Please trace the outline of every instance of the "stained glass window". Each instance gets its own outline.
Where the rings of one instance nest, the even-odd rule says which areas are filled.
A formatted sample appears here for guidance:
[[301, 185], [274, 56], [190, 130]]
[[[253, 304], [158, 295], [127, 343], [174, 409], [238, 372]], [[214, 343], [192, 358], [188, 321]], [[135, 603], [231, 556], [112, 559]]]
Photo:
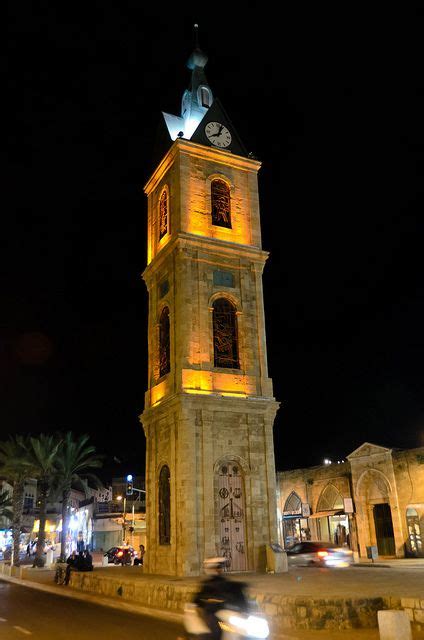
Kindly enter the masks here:
[[213, 332], [214, 354], [214, 367], [232, 368], [239, 369], [238, 343], [238, 339], [236, 309], [230, 301], [224, 298], [220, 298], [213, 303]]
[[164, 190], [161, 195], [159, 205], [159, 241], [167, 234], [168, 230], [168, 195], [166, 190]]
[[159, 328], [159, 373], [160, 377], [170, 372], [170, 328], [169, 311], [168, 307], [164, 307], [160, 315]]
[[164, 465], [160, 471], [159, 480], [159, 501], [158, 499], [159, 507], [159, 544], [170, 544], [170, 471], [168, 466]]
[[231, 228], [230, 196], [230, 189], [226, 182], [220, 179], [212, 180], [211, 187], [212, 220], [212, 224], [228, 228]]

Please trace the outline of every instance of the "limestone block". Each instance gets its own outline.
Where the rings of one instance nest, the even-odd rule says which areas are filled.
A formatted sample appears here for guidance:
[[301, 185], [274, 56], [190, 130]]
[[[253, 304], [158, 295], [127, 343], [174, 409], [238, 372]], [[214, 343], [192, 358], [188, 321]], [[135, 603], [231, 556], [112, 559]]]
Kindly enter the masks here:
[[270, 615], [268, 616], [273, 616], [277, 615], [278, 611], [278, 607], [276, 604], [268, 603], [265, 605], [264, 611], [265, 609], [265, 614]]
[[378, 624], [380, 635], [380, 640], [412, 640], [411, 625], [406, 612], [393, 610], [385, 610], [383, 611], [378, 611]]
[[424, 624], [424, 610], [420, 609], [416, 609], [414, 612], [414, 621], [418, 623]]
[[404, 608], [409, 608], [414, 609], [416, 605], [416, 600], [413, 598], [402, 598], [401, 601], [401, 606]]

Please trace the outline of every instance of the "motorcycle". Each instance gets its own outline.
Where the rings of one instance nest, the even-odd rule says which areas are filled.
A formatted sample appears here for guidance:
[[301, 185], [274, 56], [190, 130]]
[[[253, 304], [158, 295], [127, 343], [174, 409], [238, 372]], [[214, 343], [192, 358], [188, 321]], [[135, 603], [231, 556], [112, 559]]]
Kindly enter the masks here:
[[[245, 638], [249, 638], [249, 640], [261, 640], [269, 638], [269, 627], [266, 619], [260, 615], [255, 611], [239, 611], [223, 608], [215, 614], [219, 621], [222, 632], [222, 640], [239, 640]], [[203, 638], [207, 638], [210, 633], [209, 628], [199, 612], [199, 608], [194, 604], [190, 603], [185, 606], [184, 619], [184, 625], [189, 638], [192, 640]]]

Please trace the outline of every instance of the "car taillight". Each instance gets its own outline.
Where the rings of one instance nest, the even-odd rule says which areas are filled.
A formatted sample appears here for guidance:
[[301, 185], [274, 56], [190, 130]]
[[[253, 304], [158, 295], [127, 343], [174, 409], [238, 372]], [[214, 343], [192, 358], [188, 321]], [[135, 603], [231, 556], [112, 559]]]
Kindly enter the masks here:
[[328, 552], [326, 551], [318, 551], [317, 554], [319, 557], [324, 557], [328, 556]]
[[119, 557], [123, 556], [123, 551], [119, 551], [117, 554], [118, 558]]

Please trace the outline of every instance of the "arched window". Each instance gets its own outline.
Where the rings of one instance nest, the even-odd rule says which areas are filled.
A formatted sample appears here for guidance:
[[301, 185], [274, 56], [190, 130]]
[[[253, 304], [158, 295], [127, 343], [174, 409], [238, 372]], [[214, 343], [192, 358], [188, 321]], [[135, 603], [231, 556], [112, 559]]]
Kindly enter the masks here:
[[167, 234], [168, 230], [168, 195], [167, 190], [164, 190], [160, 196], [159, 205], [159, 241]]
[[293, 514], [301, 513], [301, 500], [297, 493], [292, 492], [287, 499], [284, 506], [283, 512]]
[[340, 510], [344, 509], [344, 502], [342, 497], [340, 493], [336, 487], [332, 484], [328, 484], [322, 492], [318, 501], [317, 507], [317, 511]]
[[159, 480], [159, 526], [159, 544], [170, 544], [170, 471], [168, 466], [164, 465], [160, 471]]
[[161, 313], [159, 323], [159, 373], [160, 377], [170, 372], [170, 331], [169, 308], [165, 306]]
[[214, 366], [218, 367], [239, 369], [238, 340], [236, 309], [232, 303], [227, 298], [220, 298], [213, 303], [213, 332], [214, 354]]
[[205, 86], [200, 86], [198, 90], [198, 98], [201, 105], [202, 106], [208, 108], [211, 106], [212, 102], [212, 97], [211, 92], [209, 88]]
[[211, 183], [211, 194], [212, 216], [212, 223], [213, 225], [231, 228], [230, 194], [230, 189], [227, 183], [220, 179], [214, 179]]
[[409, 507], [406, 512], [408, 538], [407, 547], [408, 555], [415, 557], [420, 556], [420, 557], [424, 556], [424, 548], [422, 532], [421, 533], [420, 519], [417, 510], [414, 508]]

